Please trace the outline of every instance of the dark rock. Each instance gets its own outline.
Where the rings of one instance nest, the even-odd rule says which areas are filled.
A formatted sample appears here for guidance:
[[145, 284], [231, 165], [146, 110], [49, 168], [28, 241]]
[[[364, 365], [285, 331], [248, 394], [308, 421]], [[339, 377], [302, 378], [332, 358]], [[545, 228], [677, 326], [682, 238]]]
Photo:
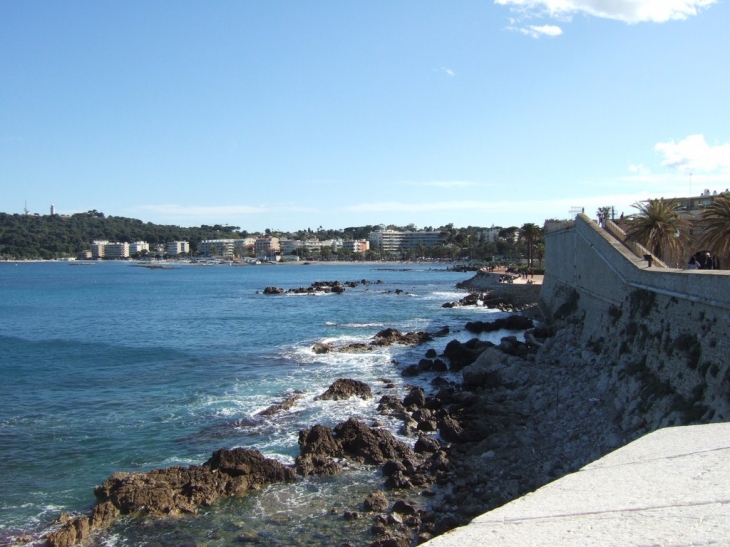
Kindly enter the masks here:
[[440, 444], [438, 440], [422, 435], [420, 435], [414, 446], [414, 451], [417, 453], [433, 453], [440, 449]]
[[152, 514], [168, 514], [195, 513], [199, 505], [209, 505], [222, 496], [240, 495], [251, 489], [259, 489], [272, 482], [295, 480], [294, 470], [274, 460], [264, 458], [259, 451], [240, 448], [230, 450], [224, 449], [214, 452], [211, 458], [201, 466], [177, 467], [153, 470], [146, 473], [115, 473], [94, 491], [97, 503], [90, 517], [80, 517], [69, 520], [57, 531], [47, 534], [47, 545], [54, 547], [66, 547], [82, 541], [88, 536], [91, 530], [107, 526], [119, 515], [145, 511]]
[[433, 432], [437, 430], [437, 420], [423, 420], [418, 422], [417, 429], [418, 431], [429, 432]]
[[463, 429], [457, 420], [451, 417], [446, 417], [438, 423], [439, 435], [448, 442], [459, 442], [462, 440], [464, 433]]
[[338, 349], [338, 352], [343, 353], [362, 353], [368, 351], [370, 348], [366, 344], [362, 343], [352, 343]]
[[403, 518], [397, 513], [392, 513], [388, 515], [388, 524], [394, 525], [392, 524], [394, 524], [398, 525], [403, 523]]
[[354, 396], [364, 399], [372, 398], [372, 392], [370, 387], [363, 382], [351, 379], [338, 379], [321, 395], [315, 398], [315, 400], [343, 400], [348, 399]]
[[284, 294], [285, 290], [281, 288], [277, 287], [266, 287], [263, 292], [263, 294]]
[[507, 317], [498, 319], [494, 321], [488, 322], [477, 321], [475, 322], [468, 322], [465, 327], [468, 331], [475, 333], [486, 332], [491, 332], [502, 329], [511, 330], [525, 330], [535, 327], [532, 319], [524, 316], [515, 314]]
[[331, 476], [342, 472], [342, 466], [331, 458], [309, 453], [311, 454], [300, 455], [295, 462], [295, 469], [297, 473], [302, 476], [310, 476], [314, 475], [321, 476]]
[[447, 365], [443, 360], [439, 359], [435, 359], [431, 370], [433, 372], [444, 372], [448, 370], [448, 366]]
[[389, 506], [388, 500], [384, 492], [380, 491], [375, 491], [368, 495], [364, 502], [364, 507], [366, 511], [373, 512], [382, 512], [387, 510]]
[[413, 387], [410, 391], [406, 396], [403, 401], [403, 406], [408, 407], [414, 405], [417, 407], [421, 407], [426, 403], [424, 390], [418, 387]]
[[435, 349], [431, 348], [426, 352], [425, 357], [431, 359], [437, 357], [437, 353]]
[[271, 406], [264, 410], [258, 413], [258, 415], [263, 416], [270, 416], [282, 411], [287, 410], [294, 406], [299, 399], [303, 396], [300, 394], [295, 394], [288, 397], [281, 403], [276, 404]]
[[392, 510], [393, 512], [402, 514], [407, 515], [412, 515], [416, 514], [416, 508], [412, 504], [408, 503], [403, 500], [397, 500], [394, 504]]
[[396, 329], [388, 328], [390, 329], [383, 329], [375, 335], [373, 341], [369, 344], [372, 346], [388, 346], [396, 344], [403, 345], [414, 345], [426, 342], [432, 340], [432, 336], [430, 334], [423, 332], [411, 332], [404, 334]]
[[324, 354], [332, 352], [334, 348], [331, 344], [327, 343], [322, 343], [320, 342], [313, 345], [312, 349], [315, 354]]
[[413, 487], [413, 485], [408, 477], [405, 473], [398, 471], [392, 475], [386, 480], [384, 484], [386, 488], [393, 489], [409, 489]]
[[345, 520], [352, 520], [359, 519], [360, 517], [359, 513], [358, 513], [354, 511], [345, 511], [343, 515]]
[[451, 370], [457, 371], [474, 362], [481, 353], [479, 350], [470, 348], [467, 344], [463, 344], [457, 340], [452, 340], [447, 345], [444, 351], [444, 355], [449, 361], [451, 366]]
[[414, 459], [414, 454], [410, 448], [402, 442], [397, 440], [391, 433], [385, 430], [371, 428], [357, 419], [351, 418], [345, 422], [337, 425], [334, 430], [335, 437], [345, 453], [350, 457], [364, 463], [380, 465], [389, 459], [394, 459], [410, 461]]
[[411, 543], [411, 538], [407, 536], [401, 535], [392, 535], [375, 541], [370, 544], [370, 547], [410, 547]]
[[394, 474], [399, 471], [404, 472], [406, 469], [405, 465], [398, 461], [394, 460], [388, 460], [382, 466], [381, 470], [384, 476], [390, 476]]
[[339, 457], [343, 455], [342, 449], [339, 443], [335, 440], [332, 429], [318, 424], [309, 429], [299, 431], [298, 443], [300, 447], [300, 455], [313, 454], [320, 456]]
[[415, 421], [420, 422], [426, 420], [432, 419], [433, 415], [432, 411], [426, 408], [421, 408], [412, 413], [412, 417]]
[[426, 372], [432, 370], [434, 363], [432, 360], [428, 359], [421, 359], [417, 366], [420, 372]]
[[406, 367], [405, 367], [401, 373], [402, 376], [407, 377], [417, 376], [420, 372], [417, 365], [410, 365]]
[[380, 399], [378, 407], [378, 411], [384, 414], [401, 414], [405, 412], [405, 408], [398, 398], [392, 395], [385, 395]]

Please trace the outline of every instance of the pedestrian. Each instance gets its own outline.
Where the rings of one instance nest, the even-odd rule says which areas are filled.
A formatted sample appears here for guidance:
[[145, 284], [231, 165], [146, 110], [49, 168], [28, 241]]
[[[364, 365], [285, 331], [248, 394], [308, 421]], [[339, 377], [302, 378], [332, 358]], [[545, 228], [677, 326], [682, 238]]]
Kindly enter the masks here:
[[692, 270], [699, 269], [699, 264], [696, 259], [697, 258], [693, 255], [692, 255], [689, 260], [687, 267], [687, 269]]

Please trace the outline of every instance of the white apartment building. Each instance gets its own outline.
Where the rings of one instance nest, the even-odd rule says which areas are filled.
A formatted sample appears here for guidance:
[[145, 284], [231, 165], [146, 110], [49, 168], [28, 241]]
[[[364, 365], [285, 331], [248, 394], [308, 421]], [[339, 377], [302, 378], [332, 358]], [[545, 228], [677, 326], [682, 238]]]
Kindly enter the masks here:
[[294, 252], [303, 247], [303, 244], [301, 240], [281, 239], [280, 242], [280, 250], [283, 255], [290, 255]]
[[173, 242], [167, 242], [166, 247], [166, 254], [172, 256], [176, 256], [182, 253], [190, 253], [189, 243], [186, 241], [175, 241]]
[[138, 254], [144, 251], [149, 252], [149, 243], [142, 241], [136, 241], [138, 242], [133, 242], [129, 244], [129, 251], [130, 255]]
[[377, 249], [383, 252], [396, 253], [401, 250], [418, 249], [420, 245], [427, 247], [432, 247], [443, 243], [443, 237], [440, 232], [434, 231], [426, 231], [420, 232], [406, 231], [402, 232], [393, 230], [380, 230], [369, 233], [370, 248]]
[[232, 239], [217, 239], [215, 240], [205, 240], [200, 242], [198, 246], [198, 252], [205, 256], [212, 256], [228, 258], [233, 257], [236, 240]]

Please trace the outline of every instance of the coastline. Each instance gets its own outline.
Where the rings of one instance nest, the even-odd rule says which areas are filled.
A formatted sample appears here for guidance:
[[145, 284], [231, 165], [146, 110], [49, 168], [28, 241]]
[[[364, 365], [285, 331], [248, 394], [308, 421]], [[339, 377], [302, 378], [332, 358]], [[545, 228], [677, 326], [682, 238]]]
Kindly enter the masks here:
[[[461, 388], [454, 383], [447, 385], [435, 385], [433, 392], [421, 400], [413, 401], [407, 404], [405, 399], [398, 402], [407, 410], [403, 411], [399, 410], [395, 412], [402, 412], [403, 426], [405, 430], [409, 431], [414, 442], [417, 438], [418, 432], [433, 432], [434, 428], [439, 429], [439, 422], [444, 422], [445, 427], [452, 427], [454, 423], [443, 419], [449, 417], [445, 414], [437, 417], [436, 423], [425, 415], [429, 411], [436, 410], [439, 405], [443, 406], [436, 395], [446, 389], [442, 394], [448, 402], [448, 406], [456, 410], [461, 401]], [[388, 497], [392, 502], [402, 501], [416, 507], [417, 517], [421, 519], [419, 526], [424, 525], [425, 533], [439, 533], [452, 527], [448, 522], [426, 510], [440, 500], [439, 496], [433, 497], [431, 493], [422, 494], [430, 490], [424, 485], [424, 489], [416, 485], [416, 489], [403, 490], [397, 487]], [[386, 511], [375, 515], [368, 512], [362, 513], [364, 500], [362, 498], [353, 500], [346, 512], [360, 512], [360, 518], [368, 520], [379, 517], [387, 521], [386, 531], [400, 531], [402, 526], [413, 532], [417, 522], [415, 518], [411, 519], [406, 515], [400, 520], [409, 522], [393, 522], [399, 519], [398, 512], [393, 513], [393, 507], [389, 506]], [[451, 464], [444, 460], [445, 453], [438, 457], [439, 461], [433, 477], [430, 481], [436, 480], [436, 485], [432, 490], [442, 490], [449, 485], [450, 480], [447, 476], [447, 469]], [[439, 353], [443, 355], [447, 353], [447, 347], [451, 345], [450, 337], [446, 337], [443, 342], [439, 342]], [[379, 540], [388, 541], [393, 537], [381, 537], [380, 539], [368, 532], [363, 539], [367, 542], [374, 540], [373, 544]], [[435, 380], [441, 375], [425, 372], [426, 378]], [[449, 392], [456, 394], [456, 399], [448, 400], [447, 396]], [[444, 452], [453, 443], [447, 440], [444, 444]], [[377, 416], [370, 416], [374, 425], [377, 420]], [[348, 519], [346, 515], [342, 512], [340, 519]], [[394, 371], [400, 371], [402, 366], [397, 366]], [[413, 503], [414, 494], [419, 503]], [[416, 483], [424, 479], [416, 477]], [[403, 479], [410, 480], [407, 475]], [[452, 370], [456, 370], [452, 363]], [[373, 471], [377, 473], [377, 468]], [[433, 356], [429, 357], [433, 360]]]
[[[459, 501], [454, 508], [454, 494], [458, 492], [459, 482], [456, 478], [467, 463], [462, 457], [460, 445], [470, 438], [469, 427], [464, 418], [465, 412], [464, 385], [441, 381], [428, 396], [421, 388], [413, 388], [401, 402], [385, 395], [380, 402], [381, 414], [394, 414], [403, 419], [403, 432], [417, 442], [394, 460], [383, 456], [363, 462], [378, 465], [383, 464], [384, 481], [383, 490], [375, 490], [372, 495], [394, 501], [374, 511], [364, 500], [352, 500], [350, 510], [344, 510], [343, 519], [369, 518], [374, 520], [374, 537], [365, 540], [374, 547], [389, 545], [409, 545], [416, 535], [421, 542], [463, 523], [463, 517], [474, 512]], [[96, 529], [103, 530], [120, 514], [137, 512], [142, 507], [154, 514], [197, 512], [185, 502], [177, 509], [165, 509], [168, 505], [175, 507], [177, 503], [164, 498], [162, 504], [147, 490], [145, 475], [131, 474], [139, 477], [122, 487], [114, 474], [104, 485], [105, 493], [101, 497], [97, 488], [97, 504], [90, 516], [63, 516], [59, 522], [61, 529], [48, 537], [46, 544], [55, 547], [69, 546], [84, 540]], [[309, 436], [307, 432], [300, 432], [301, 454], [295, 467], [300, 476], [331, 474], [335, 461], [321, 459], [332, 455], [328, 449], [321, 453], [312, 452], [302, 444], [302, 435]], [[440, 355], [449, 361], [451, 370], [456, 371], [477, 359], [477, 351], [465, 361], [462, 353], [448, 353], [457, 340], [445, 343]], [[147, 500], [141, 506], [113, 507], [108, 501], [120, 497], [113, 492], [115, 488], [136, 488], [133, 498]], [[385, 432], [377, 427], [377, 416], [372, 416], [376, 430], [359, 425], [360, 444], [375, 432]], [[271, 413], [287, 410], [296, 404], [297, 396], [265, 411]], [[397, 334], [388, 343], [418, 343], [418, 340], [402, 342]], [[380, 445], [399, 442], [387, 435]], [[181, 481], [178, 470], [172, 470], [175, 484]], [[201, 469], [220, 458], [215, 454]], [[154, 472], [155, 482], [161, 480], [160, 472]], [[206, 505], [214, 498], [206, 493]], [[342, 452], [338, 458], [354, 457]], [[131, 480], [129, 473], [118, 477]], [[516, 289], [505, 284], [502, 290]], [[395, 472], [386, 469], [389, 465], [396, 468]], [[494, 345], [487, 343], [480, 350]], [[293, 480], [292, 474], [283, 480]], [[335, 433], [344, 423], [334, 428]], [[432, 374], [434, 381], [440, 376]]]

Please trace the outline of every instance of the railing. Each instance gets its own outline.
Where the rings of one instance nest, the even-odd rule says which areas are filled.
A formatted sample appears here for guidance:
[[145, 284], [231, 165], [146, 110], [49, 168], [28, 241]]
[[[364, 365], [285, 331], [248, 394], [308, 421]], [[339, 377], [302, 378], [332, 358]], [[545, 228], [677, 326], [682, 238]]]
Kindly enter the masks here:
[[626, 232], [611, 220], [605, 220], [603, 224], [604, 229], [628, 248], [639, 258], [644, 259], [647, 255], [652, 257], [653, 266], [661, 268], [668, 268], [666, 264], [650, 252], [642, 245], [628, 238]]

